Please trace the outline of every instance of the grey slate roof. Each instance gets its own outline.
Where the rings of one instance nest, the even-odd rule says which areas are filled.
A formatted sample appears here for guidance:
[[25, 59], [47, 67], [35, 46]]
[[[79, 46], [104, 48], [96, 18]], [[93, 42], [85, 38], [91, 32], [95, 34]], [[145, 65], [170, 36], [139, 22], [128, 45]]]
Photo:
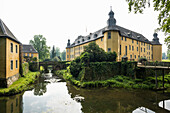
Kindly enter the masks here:
[[110, 27], [105, 27], [93, 33], [88, 34], [90, 35], [84, 36], [78, 36], [78, 38], [72, 43], [74, 44], [72, 44], [68, 47], [66, 48], [72, 47], [83, 44], [88, 42], [93, 41], [99, 38], [104, 37], [103, 33], [107, 31], [118, 31], [121, 37], [122, 36], [126, 37], [136, 40], [141, 41], [146, 43], [151, 44], [151, 41], [150, 41], [141, 34], [130, 30], [117, 25]]
[[31, 45], [27, 45], [23, 44], [22, 47], [23, 45], [22, 49], [22, 52], [25, 53], [38, 53], [36, 49]]
[[0, 18], [0, 38], [7, 38], [5, 37], [9, 38], [14, 41], [20, 43], [19, 41], [8, 28]]

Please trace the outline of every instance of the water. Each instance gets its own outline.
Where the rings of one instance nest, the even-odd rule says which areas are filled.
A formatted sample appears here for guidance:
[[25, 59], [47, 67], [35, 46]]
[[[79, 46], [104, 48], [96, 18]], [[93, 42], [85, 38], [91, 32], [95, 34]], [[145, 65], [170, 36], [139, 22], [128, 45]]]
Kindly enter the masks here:
[[51, 73], [47, 73], [42, 75], [39, 79], [35, 85], [34, 89], [29, 91], [25, 91], [24, 93], [13, 96], [7, 97], [0, 97], [0, 113], [170, 113], [170, 94], [166, 93], [160, 93], [162, 92], [157, 93], [152, 91], [144, 90], [138, 90], [116, 89], [103, 88], [93, 89], [81, 89], [76, 87], [72, 85], [68, 82], [67, 83], [63, 80], [59, 78]]

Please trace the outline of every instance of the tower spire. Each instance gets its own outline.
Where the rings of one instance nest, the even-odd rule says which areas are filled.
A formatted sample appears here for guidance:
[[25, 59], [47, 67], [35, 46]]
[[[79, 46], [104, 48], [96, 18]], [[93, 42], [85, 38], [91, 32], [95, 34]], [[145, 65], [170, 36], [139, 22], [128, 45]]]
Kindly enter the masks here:
[[116, 19], [114, 17], [114, 12], [112, 10], [112, 6], [110, 6], [110, 10], [111, 9], [108, 15], [109, 15], [109, 20], [108, 18], [107, 23], [109, 27], [112, 26], [116, 25]]

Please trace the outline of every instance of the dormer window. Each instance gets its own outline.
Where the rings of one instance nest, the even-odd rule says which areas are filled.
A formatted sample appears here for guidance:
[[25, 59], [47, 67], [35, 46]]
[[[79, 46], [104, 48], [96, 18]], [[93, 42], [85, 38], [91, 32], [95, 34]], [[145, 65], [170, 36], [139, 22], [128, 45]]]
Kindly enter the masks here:
[[82, 42], [84, 42], [84, 39], [82, 39]]
[[94, 37], [95, 39], [97, 36], [97, 34], [95, 34]]
[[80, 41], [77, 42], [80, 43]]
[[88, 40], [90, 40], [90, 37], [88, 37]]

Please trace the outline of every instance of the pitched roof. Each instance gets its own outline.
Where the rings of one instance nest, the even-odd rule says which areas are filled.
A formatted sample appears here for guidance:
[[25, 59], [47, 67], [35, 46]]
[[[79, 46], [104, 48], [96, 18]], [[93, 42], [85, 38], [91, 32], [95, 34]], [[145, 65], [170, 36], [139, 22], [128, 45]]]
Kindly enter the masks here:
[[31, 45], [27, 45], [23, 44], [22, 47], [23, 45], [22, 52], [25, 53], [38, 53], [36, 49]]
[[7, 37], [16, 42], [21, 43], [19, 41], [8, 28], [0, 18], [0, 37]]
[[141, 34], [130, 30], [117, 25], [112, 26], [114, 27], [108, 28], [108, 26], [105, 27], [93, 33], [88, 34], [90, 35], [84, 36], [78, 36], [77, 40], [76, 38], [75, 41], [68, 47], [73, 47], [79, 45], [92, 41], [93, 41], [99, 38], [104, 37], [103, 33], [107, 31], [112, 31], [110, 30], [117, 31], [118, 31], [121, 37], [122, 36], [127, 37], [132, 39], [140, 41], [151, 44], [151, 41], [150, 41]]

